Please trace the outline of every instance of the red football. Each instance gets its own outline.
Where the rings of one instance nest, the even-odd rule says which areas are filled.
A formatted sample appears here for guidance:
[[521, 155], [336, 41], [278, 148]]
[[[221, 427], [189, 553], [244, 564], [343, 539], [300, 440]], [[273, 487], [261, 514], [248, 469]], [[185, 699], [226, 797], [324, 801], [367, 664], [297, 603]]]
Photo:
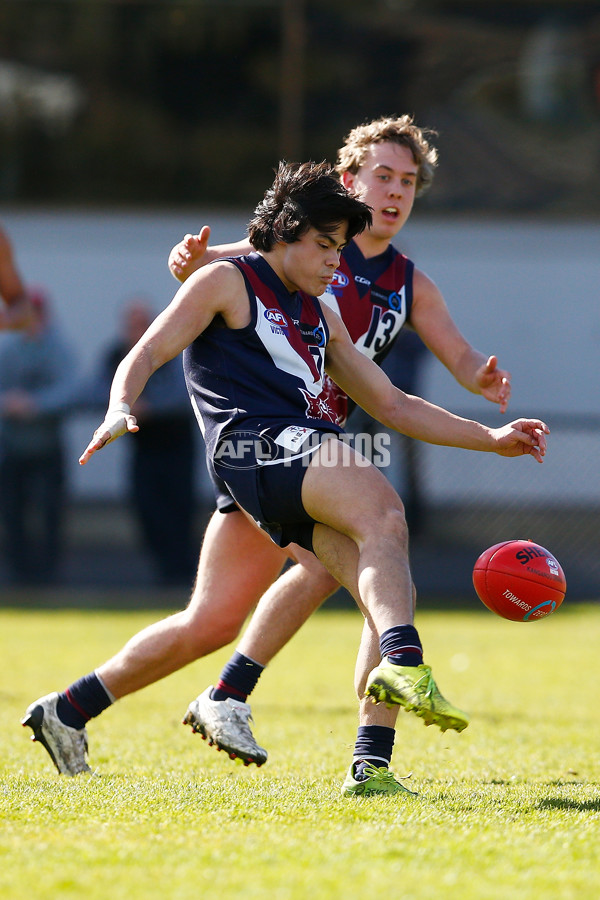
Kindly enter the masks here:
[[566, 581], [562, 568], [554, 556], [543, 547], [529, 540], [509, 540], [494, 545], [482, 553], [476, 561], [473, 572], [473, 583], [480, 600], [494, 613], [509, 620], [528, 622], [548, 616], [562, 604], [566, 590]]

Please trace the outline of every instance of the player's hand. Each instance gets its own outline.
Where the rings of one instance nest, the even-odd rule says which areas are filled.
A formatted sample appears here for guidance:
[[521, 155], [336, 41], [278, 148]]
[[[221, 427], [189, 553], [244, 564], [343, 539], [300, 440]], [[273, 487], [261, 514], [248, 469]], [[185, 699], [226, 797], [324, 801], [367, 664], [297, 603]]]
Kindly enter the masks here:
[[505, 457], [514, 457], [526, 454], [530, 455], [541, 464], [547, 448], [546, 436], [550, 431], [545, 423], [537, 419], [520, 419], [500, 428], [491, 430], [496, 442], [495, 452]]
[[511, 394], [510, 372], [497, 368], [498, 361], [497, 357], [492, 355], [488, 358], [487, 362], [478, 369], [475, 375], [475, 379], [481, 394], [488, 400], [499, 404], [501, 413], [505, 413]]
[[173, 247], [169, 255], [168, 264], [171, 274], [182, 283], [203, 264], [202, 259], [207, 249], [210, 236], [210, 227], [205, 224], [197, 235], [186, 234], [181, 242]]
[[79, 459], [79, 465], [85, 465], [92, 455], [106, 445], [114, 440], [118, 437], [129, 432], [135, 433], [139, 430], [135, 416], [126, 413], [120, 410], [111, 410], [109, 409], [106, 414], [105, 420], [99, 428], [95, 430], [92, 439], [84, 452]]

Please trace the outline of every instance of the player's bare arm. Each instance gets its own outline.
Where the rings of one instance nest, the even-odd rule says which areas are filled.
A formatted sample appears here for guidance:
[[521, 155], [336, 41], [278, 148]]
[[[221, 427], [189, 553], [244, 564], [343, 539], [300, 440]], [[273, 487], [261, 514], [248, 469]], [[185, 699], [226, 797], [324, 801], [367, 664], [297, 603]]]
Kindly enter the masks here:
[[243, 328], [250, 323], [250, 308], [242, 275], [234, 266], [225, 262], [195, 273], [178, 291], [168, 307], [154, 320], [145, 333], [118, 366], [112, 383], [108, 408], [104, 421], [95, 432], [79, 461], [83, 466], [95, 452], [125, 433], [139, 430], [135, 417], [130, 414], [131, 407], [142, 392], [151, 375], [165, 363], [179, 354], [205, 330], [216, 315], [222, 316], [226, 326], [234, 329]]
[[546, 451], [546, 436], [549, 432], [547, 425], [538, 419], [521, 419], [499, 429], [494, 429], [477, 422], [457, 416], [416, 396], [408, 395], [396, 388], [379, 367], [356, 349], [342, 321], [333, 310], [322, 308], [330, 330], [330, 339], [327, 347], [326, 368], [329, 375], [347, 394], [373, 417], [386, 426], [412, 437], [429, 443], [497, 453], [504, 456], [531, 455], [541, 463]]
[[235, 243], [218, 245], [209, 247], [210, 227], [205, 224], [196, 235], [188, 234], [176, 245], [172, 249], [169, 255], [168, 265], [172, 275], [182, 283], [194, 272], [208, 263], [224, 257], [249, 254], [253, 248], [247, 239]]
[[440, 290], [428, 276], [420, 270], [415, 269], [413, 280], [413, 303], [411, 311], [410, 322], [426, 345], [448, 369], [460, 384], [473, 393], [479, 393], [490, 401], [499, 404], [501, 413], [505, 412], [511, 393], [510, 372], [498, 368], [498, 357], [485, 355], [471, 346], [453, 321]]

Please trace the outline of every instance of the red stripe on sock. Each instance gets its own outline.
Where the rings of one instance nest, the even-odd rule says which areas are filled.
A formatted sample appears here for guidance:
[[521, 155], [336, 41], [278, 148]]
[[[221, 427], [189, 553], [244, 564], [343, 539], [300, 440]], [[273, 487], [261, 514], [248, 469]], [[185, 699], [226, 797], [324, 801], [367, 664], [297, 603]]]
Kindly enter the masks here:
[[240, 698], [244, 703], [247, 698], [247, 694], [229, 685], [225, 681], [219, 680], [216, 686], [216, 690], [222, 691]]
[[65, 695], [69, 703], [88, 721], [89, 721], [91, 717], [74, 699], [69, 689], [66, 688]]

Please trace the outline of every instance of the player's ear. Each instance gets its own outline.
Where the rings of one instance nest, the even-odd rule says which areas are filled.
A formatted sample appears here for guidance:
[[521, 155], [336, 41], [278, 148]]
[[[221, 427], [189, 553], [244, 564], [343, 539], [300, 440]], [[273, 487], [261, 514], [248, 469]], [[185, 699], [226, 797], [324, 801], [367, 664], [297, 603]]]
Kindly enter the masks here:
[[355, 176], [354, 174], [346, 170], [341, 175], [341, 181], [345, 188], [349, 191], [351, 191], [354, 184]]

